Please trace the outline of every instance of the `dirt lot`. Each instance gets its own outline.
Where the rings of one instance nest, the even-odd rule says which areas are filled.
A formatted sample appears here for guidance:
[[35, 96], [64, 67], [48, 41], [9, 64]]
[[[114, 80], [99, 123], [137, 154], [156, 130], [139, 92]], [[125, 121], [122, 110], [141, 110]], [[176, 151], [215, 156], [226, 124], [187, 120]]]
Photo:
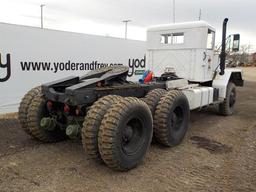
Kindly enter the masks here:
[[256, 191], [256, 68], [245, 68], [245, 75], [246, 82], [245, 87], [238, 89], [239, 97], [235, 115], [230, 117], [224, 117], [216, 115], [212, 110], [197, 112], [192, 112], [191, 123], [190, 129], [184, 141], [180, 146], [173, 148], [166, 148], [153, 143], [143, 163], [137, 168], [126, 173], [115, 172], [102, 165], [90, 162], [86, 158], [80, 141], [69, 141], [53, 144], [43, 144], [32, 139], [23, 133], [16, 119], [4, 120], [0, 120], [0, 191], [71, 191], [75, 192], [82, 191], [198, 191]]

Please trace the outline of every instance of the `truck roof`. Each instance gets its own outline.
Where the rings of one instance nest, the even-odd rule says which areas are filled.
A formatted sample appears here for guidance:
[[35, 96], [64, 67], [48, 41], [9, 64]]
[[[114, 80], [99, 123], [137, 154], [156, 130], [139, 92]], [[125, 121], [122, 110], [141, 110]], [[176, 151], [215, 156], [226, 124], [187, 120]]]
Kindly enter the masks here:
[[195, 28], [206, 27], [210, 28], [210, 29], [215, 31], [215, 30], [211, 25], [204, 21], [194, 21], [192, 22], [186, 22], [171, 24], [165, 24], [153, 26], [149, 27], [147, 31], [153, 31], [151, 32], [157, 31], [161, 31], [177, 29], [188, 29]]

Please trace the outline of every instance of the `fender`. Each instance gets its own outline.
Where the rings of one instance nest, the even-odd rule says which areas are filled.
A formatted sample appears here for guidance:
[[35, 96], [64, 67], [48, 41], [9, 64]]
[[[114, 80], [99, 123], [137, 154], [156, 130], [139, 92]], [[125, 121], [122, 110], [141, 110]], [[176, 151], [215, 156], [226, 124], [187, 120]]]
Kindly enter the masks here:
[[223, 75], [219, 75], [219, 72], [216, 76], [212, 83], [212, 86], [215, 88], [219, 89], [219, 97], [223, 99], [227, 98], [226, 97], [226, 89], [229, 82], [233, 82], [236, 86], [242, 86], [244, 85], [244, 81], [242, 77], [242, 70], [240, 69], [232, 68], [229, 68], [225, 69], [225, 74]]

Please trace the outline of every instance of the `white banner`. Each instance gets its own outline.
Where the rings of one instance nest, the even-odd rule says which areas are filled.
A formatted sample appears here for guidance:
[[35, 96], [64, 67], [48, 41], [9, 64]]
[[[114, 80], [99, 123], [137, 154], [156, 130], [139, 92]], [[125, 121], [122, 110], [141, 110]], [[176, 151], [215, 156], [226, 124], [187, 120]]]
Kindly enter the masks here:
[[130, 67], [129, 76], [129, 80], [136, 81], [141, 77], [141, 73], [146, 69], [145, 57], [146, 49], [146, 42], [107, 37], [66, 32], [15, 25], [0, 23], [0, 114], [10, 112], [17, 112], [19, 103], [24, 94], [32, 88], [41, 84], [72, 75], [80, 76], [91, 70], [101, 67], [116, 65], [126, 65]]

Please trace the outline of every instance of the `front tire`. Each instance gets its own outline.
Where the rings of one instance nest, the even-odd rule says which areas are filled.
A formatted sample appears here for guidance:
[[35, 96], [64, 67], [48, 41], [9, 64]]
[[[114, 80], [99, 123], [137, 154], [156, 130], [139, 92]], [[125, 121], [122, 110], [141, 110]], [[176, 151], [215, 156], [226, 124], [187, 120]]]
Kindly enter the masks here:
[[229, 81], [227, 88], [226, 94], [226, 98], [224, 99], [223, 103], [219, 104], [219, 112], [221, 115], [228, 116], [234, 114], [234, 105], [235, 107], [237, 93], [236, 92], [236, 87], [234, 83], [230, 82]]
[[125, 171], [129, 170], [137, 166], [143, 159], [150, 145], [152, 137], [153, 127], [153, 121], [151, 113], [149, 108], [146, 103], [136, 98], [125, 98], [120, 101], [114, 105], [108, 111], [105, 115], [100, 128], [98, 140], [99, 144], [99, 148], [101, 156], [106, 165], [114, 170]]

